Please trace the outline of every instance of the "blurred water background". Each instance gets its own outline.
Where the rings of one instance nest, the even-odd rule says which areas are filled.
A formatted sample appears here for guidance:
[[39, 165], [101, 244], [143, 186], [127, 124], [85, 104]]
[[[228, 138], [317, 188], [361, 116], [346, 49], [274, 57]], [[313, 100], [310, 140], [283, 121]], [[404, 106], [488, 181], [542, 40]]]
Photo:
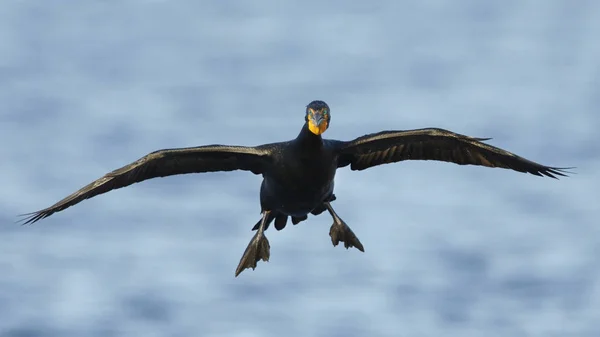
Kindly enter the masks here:
[[[166, 336], [600, 336], [600, 139], [597, 132], [600, 122], [600, 2], [556, 0], [498, 1], [263, 1], [259, 2], [122, 0], [118, 1], [34, 1], [4, 0], [0, 2], [0, 331], [2, 337]], [[384, 129], [407, 129], [435, 126], [478, 137], [493, 137], [490, 143], [550, 166], [577, 166], [576, 175], [559, 181], [503, 170], [429, 162], [404, 162], [360, 172], [338, 171], [335, 208], [365, 244], [366, 253], [332, 247], [328, 234], [331, 219], [325, 214], [279, 232], [270, 229], [271, 260], [234, 278], [234, 270], [259, 218], [258, 190], [261, 177], [244, 172], [180, 176], [149, 181], [91, 199], [27, 228], [15, 225], [16, 215], [46, 207], [100, 176], [157, 149], [218, 143], [253, 145], [295, 138], [303, 122], [304, 106], [314, 99], [324, 99], [332, 108], [332, 124], [325, 136], [345, 140]]]

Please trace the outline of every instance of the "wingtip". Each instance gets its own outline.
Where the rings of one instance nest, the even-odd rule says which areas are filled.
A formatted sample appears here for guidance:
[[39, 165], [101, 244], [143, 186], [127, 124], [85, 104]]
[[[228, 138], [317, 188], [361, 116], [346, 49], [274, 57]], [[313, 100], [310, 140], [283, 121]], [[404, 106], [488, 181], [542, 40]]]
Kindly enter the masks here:
[[564, 173], [569, 174], [577, 174], [577, 172], [571, 171], [568, 170], [574, 170], [578, 168], [576, 167], [567, 167], [565, 168], [557, 168], [555, 169], [559, 170]]
[[21, 217], [22, 218], [17, 220], [13, 223], [19, 224], [22, 226], [29, 225], [34, 223], [50, 215], [45, 212], [45, 210], [39, 210], [41, 211], [37, 211], [28, 213], [18, 214], [17, 217]]
[[539, 172], [544, 176], [550, 177], [555, 179], [560, 180], [559, 176], [562, 177], [569, 177], [569, 175], [577, 174], [575, 173], [577, 172], [569, 171], [570, 170], [576, 169], [576, 167], [565, 167], [561, 168], [555, 167], [547, 167], [543, 172]]

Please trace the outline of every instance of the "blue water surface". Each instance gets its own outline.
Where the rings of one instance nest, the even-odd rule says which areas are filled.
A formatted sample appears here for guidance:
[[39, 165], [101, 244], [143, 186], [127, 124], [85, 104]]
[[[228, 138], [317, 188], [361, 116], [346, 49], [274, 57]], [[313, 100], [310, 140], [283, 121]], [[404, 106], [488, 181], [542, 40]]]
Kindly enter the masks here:
[[[209, 0], [29, 1], [0, 1], [0, 331], [2, 337], [168, 336], [487, 336], [600, 336], [600, 98], [600, 2], [556, 0], [488, 1], [278, 1], [242, 2]], [[407, 129], [435, 126], [478, 137], [492, 137], [491, 143], [547, 165], [577, 167], [575, 176], [557, 180], [502, 170], [434, 162], [404, 162], [355, 173], [345, 168], [338, 172], [334, 207], [364, 243], [366, 253], [332, 246], [328, 233], [332, 221], [327, 213], [279, 232], [270, 229], [271, 260], [234, 278], [234, 270], [259, 218], [259, 176], [241, 172], [179, 176], [145, 182], [88, 200], [32, 226], [18, 227], [15, 215], [45, 208], [100, 176], [157, 149], [219, 143], [252, 145], [295, 138], [304, 120], [304, 106], [316, 98], [330, 104], [333, 120], [326, 136], [345, 140], [384, 129]]]

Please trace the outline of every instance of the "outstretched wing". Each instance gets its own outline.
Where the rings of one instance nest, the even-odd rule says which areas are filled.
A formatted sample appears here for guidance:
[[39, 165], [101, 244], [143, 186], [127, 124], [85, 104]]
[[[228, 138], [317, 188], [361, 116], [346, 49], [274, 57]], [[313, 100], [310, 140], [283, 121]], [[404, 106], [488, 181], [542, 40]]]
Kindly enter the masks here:
[[245, 170], [250, 171], [256, 174], [260, 174], [264, 172], [270, 161], [270, 151], [268, 146], [250, 147], [214, 145], [173, 149], [165, 149], [153, 152], [128, 165], [110, 172], [51, 206], [36, 212], [25, 214], [24, 224], [33, 223], [65, 209], [91, 197], [149, 179], [181, 174], [222, 171]]
[[378, 165], [406, 160], [432, 160], [450, 162], [462, 165], [477, 165], [489, 167], [498, 167], [536, 175], [557, 178], [556, 176], [565, 176], [566, 168], [548, 167], [523, 158], [505, 150], [481, 142], [491, 138], [476, 138], [463, 135], [439, 128], [426, 128], [422, 129], [399, 131], [386, 131], [363, 136], [351, 141], [342, 143], [338, 145], [339, 156], [338, 167], [343, 167], [349, 165], [352, 170], [363, 170]]

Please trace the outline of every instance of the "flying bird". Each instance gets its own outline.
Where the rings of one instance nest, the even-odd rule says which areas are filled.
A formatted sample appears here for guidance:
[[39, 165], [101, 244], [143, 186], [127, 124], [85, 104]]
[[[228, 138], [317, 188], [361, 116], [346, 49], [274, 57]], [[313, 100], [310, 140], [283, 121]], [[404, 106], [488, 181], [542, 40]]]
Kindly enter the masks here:
[[346, 248], [354, 247], [364, 253], [363, 245], [351, 229], [334, 210], [331, 204], [336, 198], [334, 194], [334, 179], [337, 169], [349, 166], [351, 170], [358, 171], [379, 165], [407, 160], [431, 160], [449, 162], [461, 165], [474, 165], [502, 168], [535, 175], [555, 178], [566, 175], [568, 168], [549, 167], [531, 161], [507, 151], [484, 143], [488, 138], [474, 138], [439, 128], [387, 131], [365, 135], [349, 141], [325, 139], [321, 136], [330, 126], [331, 112], [329, 107], [324, 101], [314, 100], [306, 106], [304, 123], [297, 137], [293, 140], [250, 147], [246, 146], [214, 145], [159, 150], [148, 154], [132, 163], [110, 172], [49, 207], [32, 213], [24, 214], [23, 224], [36, 222], [92, 197], [149, 179], [182, 174], [240, 170], [249, 171], [263, 177], [260, 190], [261, 218], [253, 228], [256, 232], [245, 250], [235, 271], [236, 278], [246, 268], [255, 269], [258, 261], [268, 261], [270, 257], [270, 244], [264, 233], [272, 222], [277, 230], [282, 230], [286, 225], [289, 217], [294, 225], [307, 219], [309, 214], [318, 215], [327, 211], [334, 221], [329, 233], [334, 247], [343, 242]]

